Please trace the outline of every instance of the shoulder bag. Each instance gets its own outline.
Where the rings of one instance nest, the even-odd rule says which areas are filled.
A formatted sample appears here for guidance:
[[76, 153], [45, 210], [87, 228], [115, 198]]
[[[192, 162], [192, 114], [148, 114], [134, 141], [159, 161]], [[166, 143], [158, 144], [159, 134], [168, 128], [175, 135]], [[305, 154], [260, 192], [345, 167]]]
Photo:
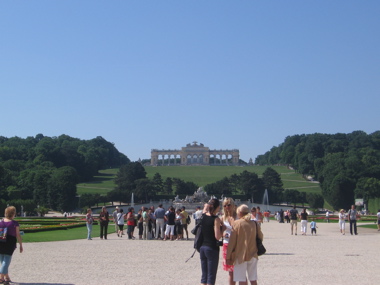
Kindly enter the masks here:
[[255, 220], [256, 226], [256, 241], [258, 252], [257, 251], [258, 256], [260, 256], [266, 253], [266, 249], [263, 244], [261, 239], [258, 236], [258, 226], [256, 221]]

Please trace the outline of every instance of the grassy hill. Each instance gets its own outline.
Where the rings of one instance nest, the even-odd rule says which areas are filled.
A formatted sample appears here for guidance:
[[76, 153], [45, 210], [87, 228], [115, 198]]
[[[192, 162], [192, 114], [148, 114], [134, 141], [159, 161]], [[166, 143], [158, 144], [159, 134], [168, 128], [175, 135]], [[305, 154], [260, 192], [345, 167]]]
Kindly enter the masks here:
[[[148, 178], [153, 178], [155, 173], [160, 173], [164, 181], [167, 177], [175, 178], [179, 178], [185, 181], [193, 182], [200, 186], [204, 186], [230, 176], [233, 174], [239, 174], [245, 170], [257, 173], [260, 177], [267, 167], [268, 166], [247, 166], [243, 167], [231, 166], [161, 166], [157, 167], [151, 166], [146, 166], [145, 168]], [[115, 188], [114, 179], [118, 169], [108, 169], [100, 171], [99, 176], [97, 176], [91, 181], [84, 183], [77, 184], [78, 194], [89, 193], [94, 193], [105, 194]], [[318, 183], [307, 181], [299, 174], [294, 171], [284, 166], [272, 166], [281, 176], [285, 189], [296, 189], [299, 191], [305, 192], [322, 193]]]

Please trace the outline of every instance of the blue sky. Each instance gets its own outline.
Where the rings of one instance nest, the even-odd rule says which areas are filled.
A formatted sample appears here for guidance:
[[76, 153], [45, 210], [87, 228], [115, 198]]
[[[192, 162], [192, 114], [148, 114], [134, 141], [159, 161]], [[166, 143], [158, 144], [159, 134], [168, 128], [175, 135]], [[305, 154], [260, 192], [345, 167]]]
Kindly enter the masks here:
[[358, 129], [370, 133], [379, 130], [380, 80], [380, 1], [259, 1], [251, 0], [225, 1], [221, 0], [197, 1], [164, 0], [64, 1], [9, 1], [0, 1], [0, 80], [1, 112], [0, 135], [8, 137], [18, 136], [23, 138], [41, 133], [47, 136], [58, 136], [63, 134], [82, 139], [90, 139], [100, 135], [112, 143], [132, 160], [150, 158], [151, 149], [178, 149], [196, 140], [213, 149], [239, 149], [241, 159], [248, 161], [282, 143], [287, 135], [316, 133], [349, 133]]

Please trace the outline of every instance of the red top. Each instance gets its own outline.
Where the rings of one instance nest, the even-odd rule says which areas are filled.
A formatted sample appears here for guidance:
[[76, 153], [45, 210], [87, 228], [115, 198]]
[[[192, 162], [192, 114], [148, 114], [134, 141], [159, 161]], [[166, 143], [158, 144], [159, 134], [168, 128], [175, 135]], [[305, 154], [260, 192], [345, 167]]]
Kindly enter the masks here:
[[129, 225], [134, 226], [135, 224], [135, 220], [134, 216], [132, 212], [129, 212], [127, 215], [127, 225]]

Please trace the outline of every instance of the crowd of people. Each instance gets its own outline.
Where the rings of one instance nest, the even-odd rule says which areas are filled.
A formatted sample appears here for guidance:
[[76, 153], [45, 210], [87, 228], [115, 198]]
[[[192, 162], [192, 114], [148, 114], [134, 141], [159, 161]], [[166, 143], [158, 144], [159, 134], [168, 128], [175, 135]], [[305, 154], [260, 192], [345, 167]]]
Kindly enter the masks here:
[[[291, 230], [291, 235], [297, 235], [297, 225], [299, 220], [301, 224], [301, 235], [307, 235], [308, 221], [309, 221], [308, 214], [305, 207], [300, 214], [294, 205], [293, 209], [285, 211], [281, 210], [276, 212], [275, 216], [276, 220], [280, 223], [284, 223], [286, 219], [288, 224], [290, 222]], [[356, 206], [352, 205], [350, 209], [347, 212], [343, 209], [340, 210], [338, 214], [338, 222], [340, 233], [345, 236], [346, 221], [348, 220], [350, 227], [350, 235], [357, 235], [357, 221], [360, 217], [360, 213], [356, 210]], [[314, 218], [312, 218], [310, 224], [311, 235], [316, 235], [318, 227]], [[377, 214], [377, 219], [378, 231], [380, 231], [380, 208]], [[329, 211], [326, 211], [325, 220], [326, 223], [329, 223], [331, 218]]]
[[[225, 198], [220, 206], [219, 199], [211, 199], [201, 210], [199, 206], [191, 216], [184, 206], [176, 209], [172, 206], [165, 210], [161, 203], [157, 208], [151, 207], [141, 207], [136, 214], [134, 208], [130, 207], [127, 213], [116, 207], [112, 215], [118, 237], [124, 237], [124, 225], [127, 224], [126, 232], [129, 239], [135, 239], [134, 233], [137, 226], [138, 239], [145, 240], [155, 239], [164, 240], [178, 240], [189, 239], [188, 226], [193, 219], [195, 225], [200, 223], [203, 238], [202, 245], [199, 250], [202, 269], [201, 284], [206, 285], [215, 283], [219, 260], [220, 247], [222, 248], [223, 270], [228, 272], [228, 284], [257, 284], [257, 266], [258, 258], [257, 254], [256, 237], [262, 240], [263, 236], [261, 229], [263, 222], [269, 222], [270, 211], [261, 211], [260, 206], [249, 209], [247, 205], [236, 206], [232, 198]], [[275, 217], [279, 223], [290, 223], [291, 235], [297, 235], [298, 229], [298, 221], [300, 221], [300, 231], [301, 235], [307, 235], [308, 223], [310, 219], [311, 235], [316, 235], [318, 226], [314, 218], [310, 218], [305, 208], [299, 213], [294, 205], [293, 209], [276, 212]], [[347, 219], [350, 224], [350, 233], [357, 235], [356, 221], [359, 215], [354, 204], [348, 212], [341, 208], [338, 215], [340, 232], [345, 236], [345, 225]], [[101, 239], [107, 239], [107, 230], [110, 219], [107, 209], [103, 207], [99, 217]], [[94, 220], [90, 208], [87, 214], [88, 239], [91, 239], [92, 224]], [[380, 209], [377, 215], [378, 230], [380, 231]]]
[[236, 207], [233, 198], [225, 198], [222, 204], [223, 208], [221, 212], [220, 203], [218, 199], [212, 199], [204, 205], [203, 213], [200, 220], [203, 241], [199, 251], [200, 255], [202, 275], [201, 276], [201, 284], [206, 285], [215, 284], [219, 261], [219, 255], [220, 247], [222, 247], [223, 265], [223, 270], [228, 271], [228, 284], [236, 284], [237, 281], [241, 285], [249, 283], [252, 285], [257, 284], [257, 263], [258, 261], [256, 237], [263, 241], [263, 235], [261, 231], [262, 215], [260, 209], [252, 208], [251, 210], [244, 204]]
[[[136, 239], [135, 234], [135, 228], [137, 228], [138, 239], [143, 240], [159, 239], [164, 240], [189, 240], [188, 224], [192, 222], [189, 214], [186, 210], [186, 206], [176, 209], [171, 206], [166, 211], [160, 203], [156, 209], [152, 206], [149, 208], [143, 206], [138, 211], [136, 216], [134, 207], [129, 207], [128, 211], [126, 214], [122, 208], [116, 207], [112, 214], [112, 216], [116, 232], [118, 237], [122, 238], [126, 232], [128, 239], [132, 240]], [[100, 235], [100, 239], [107, 239], [108, 231], [108, 226], [110, 222], [110, 215], [106, 207], [103, 207], [99, 215]], [[91, 209], [87, 209], [86, 221], [88, 232], [87, 239], [91, 241], [92, 225], [94, 221]], [[197, 222], [197, 217], [193, 219]], [[198, 214], [196, 211], [194, 214]], [[125, 223], [127, 227], [125, 229]]]

